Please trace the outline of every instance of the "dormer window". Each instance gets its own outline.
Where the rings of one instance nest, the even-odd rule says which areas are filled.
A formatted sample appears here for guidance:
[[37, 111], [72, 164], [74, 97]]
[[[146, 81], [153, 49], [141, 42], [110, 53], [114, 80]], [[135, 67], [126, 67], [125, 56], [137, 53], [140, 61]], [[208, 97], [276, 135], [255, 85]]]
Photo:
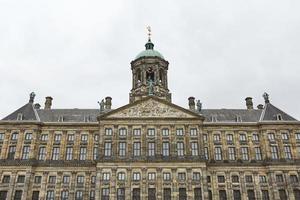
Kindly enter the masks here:
[[238, 115], [236, 117], [236, 122], [242, 122], [242, 117]]
[[212, 123], [213, 122], [217, 122], [218, 120], [217, 121], [217, 116], [216, 115], [212, 115], [211, 118]]
[[61, 114], [58, 118], [58, 122], [63, 122], [64, 120], [64, 118]]
[[276, 117], [277, 120], [280, 121], [282, 120], [282, 115], [281, 114], [277, 114]]
[[23, 120], [23, 114], [22, 113], [18, 113], [17, 118], [18, 121]]
[[84, 116], [84, 122], [90, 122], [90, 116]]

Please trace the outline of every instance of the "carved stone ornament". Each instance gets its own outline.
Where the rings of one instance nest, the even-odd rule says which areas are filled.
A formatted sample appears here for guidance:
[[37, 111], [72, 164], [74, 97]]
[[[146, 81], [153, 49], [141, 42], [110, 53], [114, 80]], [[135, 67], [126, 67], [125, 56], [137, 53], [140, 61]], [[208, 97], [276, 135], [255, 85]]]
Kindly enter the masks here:
[[163, 117], [176, 118], [195, 117], [191, 115], [169, 105], [161, 103], [152, 99], [148, 99], [150, 100], [145, 101], [133, 106], [120, 111], [116, 113], [110, 115], [109, 117], [114, 118], [133, 117], [133, 118], [150, 117]]

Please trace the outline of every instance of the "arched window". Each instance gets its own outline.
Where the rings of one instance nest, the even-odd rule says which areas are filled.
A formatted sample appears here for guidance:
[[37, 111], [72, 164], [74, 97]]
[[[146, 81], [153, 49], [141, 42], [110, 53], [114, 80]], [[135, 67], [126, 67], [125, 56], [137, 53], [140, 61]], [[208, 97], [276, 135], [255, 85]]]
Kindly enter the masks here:
[[164, 73], [163, 69], [160, 69], [159, 72], [159, 79], [160, 83], [163, 83], [164, 79]]
[[155, 81], [154, 78], [154, 72], [152, 68], [150, 66], [147, 70], [146, 75], [147, 81], [150, 81], [150, 79], [153, 83]]

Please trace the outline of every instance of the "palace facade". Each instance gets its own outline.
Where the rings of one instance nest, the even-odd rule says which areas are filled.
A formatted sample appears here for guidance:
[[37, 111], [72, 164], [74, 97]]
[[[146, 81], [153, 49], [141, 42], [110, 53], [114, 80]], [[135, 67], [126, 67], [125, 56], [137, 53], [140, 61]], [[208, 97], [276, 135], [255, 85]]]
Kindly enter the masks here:
[[264, 104], [254, 108], [251, 96], [246, 98], [245, 109], [203, 109], [200, 101], [195, 101], [194, 97], [188, 98], [188, 108], [183, 108], [172, 103], [171, 93], [168, 88], [168, 63], [160, 53], [154, 49], [154, 45], [149, 38], [145, 49], [131, 62], [132, 78], [132, 89], [129, 95], [129, 104], [112, 110], [112, 97], [107, 97], [99, 103], [101, 108], [93, 109], [52, 109], [52, 97], [46, 97], [44, 109], [34, 101], [35, 93], [30, 94], [29, 102], [0, 121], [0, 200], [131, 200], [244, 200], [300, 200], [299, 176], [300, 172], [300, 122], [278, 108], [271, 103], [268, 94], [264, 94]]

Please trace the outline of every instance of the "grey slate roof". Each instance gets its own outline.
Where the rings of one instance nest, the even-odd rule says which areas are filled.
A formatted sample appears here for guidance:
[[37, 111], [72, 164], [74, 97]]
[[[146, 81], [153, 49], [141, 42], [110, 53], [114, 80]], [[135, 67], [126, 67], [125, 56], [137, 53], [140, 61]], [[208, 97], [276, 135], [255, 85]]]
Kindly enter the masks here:
[[18, 119], [18, 115], [19, 113], [23, 115], [22, 120], [25, 121], [33, 121], [38, 120], [38, 117], [32, 103], [28, 103], [26, 104], [9, 115], [2, 120], [16, 120]]
[[213, 121], [212, 118], [214, 117], [216, 118], [216, 122], [236, 122], [238, 121], [238, 117], [240, 117], [241, 122], [258, 122], [260, 118], [262, 110], [258, 110], [254, 109], [250, 110], [242, 109], [203, 109], [200, 113], [205, 117], [205, 121], [207, 122], [211, 122]]
[[[97, 117], [99, 114], [99, 109], [40, 109], [34, 109], [33, 105], [32, 103], [28, 103], [23, 106], [15, 111], [11, 114], [4, 118], [3, 120], [13, 121], [17, 120], [19, 112], [23, 114], [23, 121], [29, 121], [54, 122], [97, 122]], [[277, 115], [280, 114], [283, 121], [298, 121], [292, 117], [279, 109], [270, 103], [267, 103], [263, 110], [255, 109], [248, 110], [246, 109], [204, 109], [198, 114], [202, 114], [205, 118], [205, 122], [256, 122], [273, 121], [277, 121]]]
[[284, 112], [270, 103], [268, 103], [266, 104], [261, 117], [261, 121], [272, 121], [277, 120], [277, 115], [281, 115], [282, 119], [282, 121], [297, 121], [296, 119]]
[[97, 122], [97, 117], [99, 114], [99, 109], [52, 109], [48, 110], [40, 109], [37, 112], [42, 122], [58, 122], [60, 119], [60, 117], [63, 117], [63, 122]]

